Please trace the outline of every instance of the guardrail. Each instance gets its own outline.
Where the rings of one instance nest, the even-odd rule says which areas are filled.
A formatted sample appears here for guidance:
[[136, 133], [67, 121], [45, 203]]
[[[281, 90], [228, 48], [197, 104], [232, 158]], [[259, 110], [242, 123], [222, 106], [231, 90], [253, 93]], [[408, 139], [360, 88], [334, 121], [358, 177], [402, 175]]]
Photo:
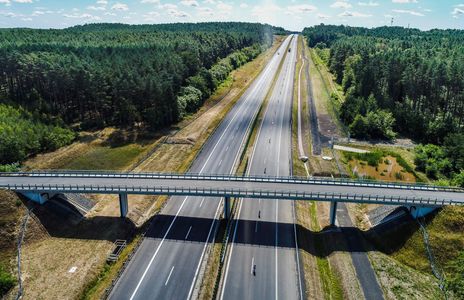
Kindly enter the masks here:
[[455, 187], [448, 187], [424, 184], [416, 184], [400, 183], [365, 180], [339, 179], [317, 178], [293, 177], [252, 176], [236, 176], [228, 174], [205, 174], [187, 173], [183, 174], [167, 173], [139, 173], [125, 172], [103, 171], [58, 171], [41, 170], [43, 171], [19, 172], [8, 172], [0, 173], [0, 177], [23, 177], [27, 176], [52, 177], [80, 177], [103, 178], [129, 178], [152, 179], [171, 179], [194, 180], [227, 181], [250, 182], [288, 183], [299, 184], [335, 185], [348, 186], [373, 187], [378, 188], [419, 190], [458, 192], [464, 192], [464, 189]]
[[272, 190], [226, 189], [166, 187], [159, 186], [155, 187], [112, 186], [76, 185], [56, 185], [2, 184], [0, 188], [18, 191], [49, 192], [67, 193], [89, 193], [118, 194], [122, 193], [133, 194], [171, 195], [194, 196], [219, 197], [255, 198], [266, 199], [312, 200], [317, 201], [369, 203], [393, 205], [409, 205], [432, 206], [455, 205], [464, 205], [464, 202], [447, 199], [411, 197], [405, 196], [389, 196], [340, 193], [305, 192], [284, 190], [276, 191]]

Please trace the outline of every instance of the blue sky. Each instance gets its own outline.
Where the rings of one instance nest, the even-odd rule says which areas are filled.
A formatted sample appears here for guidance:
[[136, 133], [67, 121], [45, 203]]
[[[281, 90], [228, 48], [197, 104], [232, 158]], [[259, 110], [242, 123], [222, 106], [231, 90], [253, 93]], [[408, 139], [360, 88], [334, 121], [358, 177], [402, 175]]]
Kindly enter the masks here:
[[102, 22], [118, 22], [132, 24], [146, 24], [178, 22], [227, 21], [238, 21], [261, 22], [284, 27], [293, 30], [300, 30], [305, 27], [321, 23], [373, 27], [389, 25], [393, 17], [394, 25], [407, 26], [424, 29], [439, 28], [451, 28], [464, 29], [464, 0], [318, 0], [307, 1], [297, 0], [286, 1], [280, 0], [119, 0], [95, 0], [73, 1], [45, 0], [0, 0], [0, 27], [62, 28], [80, 24]]

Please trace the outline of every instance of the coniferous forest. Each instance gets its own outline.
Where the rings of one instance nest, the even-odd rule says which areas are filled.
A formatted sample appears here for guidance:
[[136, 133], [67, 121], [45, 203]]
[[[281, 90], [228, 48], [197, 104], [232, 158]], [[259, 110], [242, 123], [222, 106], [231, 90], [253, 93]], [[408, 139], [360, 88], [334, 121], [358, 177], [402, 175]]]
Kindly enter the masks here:
[[369, 138], [394, 138], [398, 133], [420, 142], [442, 144], [448, 134], [462, 132], [464, 124], [464, 31], [456, 30], [439, 30], [423, 31], [398, 27], [381, 27], [372, 29], [342, 26], [321, 25], [303, 30], [310, 46], [318, 48], [330, 48], [328, 64], [338, 83], [342, 85], [347, 98], [340, 111], [340, 116], [354, 136]]
[[418, 170], [423, 171], [429, 178], [449, 180], [448, 184], [464, 186], [464, 30], [439, 30], [423, 31], [399, 27], [382, 27], [371, 29], [355, 27], [327, 25], [322, 24], [304, 30], [309, 46], [315, 48], [317, 52], [329, 54], [322, 57], [344, 91], [346, 98], [338, 112], [341, 119], [349, 129], [351, 135], [363, 139], [394, 139], [399, 134], [422, 144], [417, 147], [415, 162]]
[[0, 164], [11, 163], [23, 159], [26, 155], [53, 149], [67, 143], [72, 134], [67, 131], [52, 136], [56, 143], [45, 147], [47, 134], [33, 133], [38, 142], [28, 147], [28, 141], [18, 142], [14, 139], [27, 138], [22, 133], [30, 122], [41, 123], [44, 132], [51, 128], [73, 126], [78, 129], [93, 129], [108, 126], [130, 127], [139, 124], [152, 129], [158, 129], [178, 121], [186, 114], [196, 111], [232, 70], [253, 59], [272, 43], [273, 34], [282, 33], [283, 29], [260, 24], [244, 23], [200, 23], [196, 24], [131, 25], [115, 24], [92, 24], [60, 30], [16, 29], [0, 29], [0, 103], [7, 105], [1, 108], [4, 115], [12, 113], [14, 117], [4, 118], [1, 123], [0, 144], [11, 148], [11, 143], [15, 142], [18, 155], [1, 155]]

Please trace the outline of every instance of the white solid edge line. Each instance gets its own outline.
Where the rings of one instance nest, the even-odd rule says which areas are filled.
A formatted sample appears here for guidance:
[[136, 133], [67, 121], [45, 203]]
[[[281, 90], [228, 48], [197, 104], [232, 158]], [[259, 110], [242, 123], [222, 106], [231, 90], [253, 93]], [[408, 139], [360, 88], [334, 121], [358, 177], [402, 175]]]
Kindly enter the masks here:
[[[187, 299], [191, 299], [190, 298], [192, 294], [196, 279], [198, 275], [199, 269], [201, 265], [206, 248], [209, 238], [209, 234], [207, 240], [208, 241], [206, 241], [197, 267]], [[264, 79], [270, 71], [271, 69], [270, 64], [268, 64], [262, 74], [263, 74], [258, 80], [255, 86], [259, 86], [261, 81], [264, 81]], [[255, 95], [255, 91], [253, 91], [247, 96], [251, 99], [252, 99], [251, 95]], [[218, 207], [215, 216], [216, 216], [218, 211], [220, 207], [220, 203], [219, 202]], [[210, 234], [213, 227], [214, 223], [214, 220], [210, 229]], [[241, 145], [242, 145], [244, 140], [245, 140], [245, 135], [242, 139], [242, 141]], [[238, 152], [235, 159], [236, 161], [238, 157], [239, 157]], [[244, 104], [249, 101], [247, 101], [242, 104]], [[240, 209], [241, 207], [241, 202], [240, 204]], [[203, 168], [206, 166], [206, 162], [205, 165]], [[235, 234], [234, 232], [234, 236], [235, 238]], [[226, 127], [225, 132], [227, 129]], [[211, 151], [214, 151], [214, 147], [213, 150]], [[235, 160], [234, 163], [235, 165]]]
[[[186, 201], [189, 197], [187, 197], [189, 196], [185, 197], [181, 205], [169, 227], [162, 239], [150, 261], [146, 268], [133, 293], [131, 296], [130, 300], [133, 300], [141, 284], [153, 262], [162, 245], [163, 244], [166, 237], [173, 225]], [[242, 111], [241, 106], [237, 111], [234, 116], [226, 127], [215, 145], [211, 151], [210, 155], [208, 157], [199, 173], [201, 174], [204, 169], [208, 163], [220, 141], [221, 141], [227, 130], [235, 119], [240, 111]], [[219, 204], [218, 207], [219, 209]], [[195, 277], [194, 280], [195, 282]]]
[[135, 289], [130, 298], [130, 300], [133, 300], [140, 286], [148, 271], [163, 243], [170, 230], [178, 216], [188, 197], [185, 197], [183, 201], [174, 218], [160, 243], [157, 248], [145, 270]]
[[[231, 244], [231, 248], [225, 269], [225, 275], [220, 298], [222, 300], [224, 297], [224, 293], [228, 276], [229, 272], [228, 272], [231, 259], [234, 247], [234, 243], [238, 226], [238, 222], [235, 223], [234, 233]], [[256, 145], [255, 143], [250, 161], [250, 164], [252, 164], [254, 157], [256, 149]], [[261, 122], [260, 125], [257, 135], [258, 139], [261, 134], [261, 130], [263, 126], [263, 122]], [[238, 219], [240, 219], [241, 212], [242, 206], [243, 201], [240, 201], [239, 213], [238, 214]], [[290, 43], [290, 41], [288, 41], [287, 43], [286, 41], [286, 46], [282, 48], [286, 49]], [[266, 115], [269, 108], [269, 104], [266, 108], [265, 116]], [[248, 173], [249, 176], [249, 170], [247, 173]]]

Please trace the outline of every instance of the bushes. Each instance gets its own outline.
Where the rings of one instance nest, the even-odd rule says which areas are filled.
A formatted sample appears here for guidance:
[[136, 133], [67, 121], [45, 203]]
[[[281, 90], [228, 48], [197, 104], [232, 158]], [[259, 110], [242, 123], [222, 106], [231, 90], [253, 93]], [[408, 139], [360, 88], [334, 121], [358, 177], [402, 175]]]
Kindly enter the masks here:
[[364, 116], [357, 114], [353, 121], [349, 126], [350, 130], [354, 137], [365, 139], [377, 138], [384, 139], [392, 140], [396, 137], [396, 133], [392, 129], [394, 125], [395, 121], [391, 113], [383, 110], [369, 111], [366, 116]]
[[38, 153], [44, 151], [50, 151], [71, 143], [75, 137], [75, 133], [70, 130], [53, 124], [49, 125], [43, 123], [38, 120], [29, 113], [20, 108], [18, 109], [4, 104], [0, 104], [0, 164], [9, 164], [23, 161], [29, 155]]
[[184, 114], [195, 112], [212, 93], [216, 90], [219, 85], [227, 79], [231, 71], [243, 65], [257, 56], [261, 53], [262, 49], [260, 45], [257, 44], [232, 53], [225, 58], [220, 60], [208, 70], [202, 69], [198, 74], [187, 79], [188, 86], [182, 88], [177, 98], [179, 113], [180, 117], [186, 116]]
[[447, 277], [447, 284], [448, 289], [452, 290], [457, 299], [464, 299], [464, 252], [461, 252], [458, 257], [454, 260], [450, 262], [449, 266], [452, 276]]
[[16, 284], [16, 280], [9, 272], [5, 271], [3, 267], [0, 264], [0, 297], [2, 297]]

